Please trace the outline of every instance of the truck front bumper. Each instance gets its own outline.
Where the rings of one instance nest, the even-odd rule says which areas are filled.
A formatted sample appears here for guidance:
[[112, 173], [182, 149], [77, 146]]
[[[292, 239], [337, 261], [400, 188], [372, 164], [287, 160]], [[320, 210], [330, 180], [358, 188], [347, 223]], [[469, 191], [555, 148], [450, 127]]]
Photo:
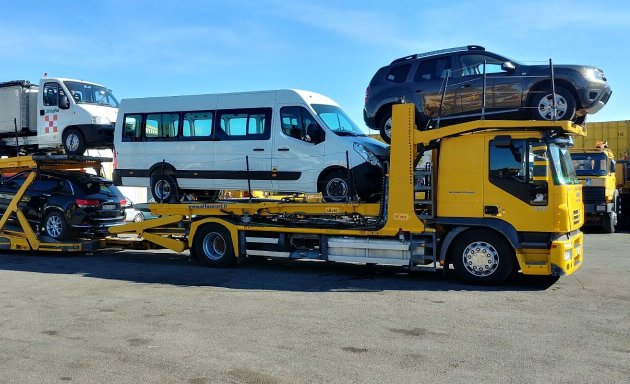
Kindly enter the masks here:
[[583, 234], [580, 230], [572, 233], [560, 236], [551, 242], [550, 249], [519, 249], [516, 253], [517, 257], [522, 273], [528, 275], [550, 275], [554, 276], [571, 275], [581, 267], [583, 260], [584, 253], [583, 244]]

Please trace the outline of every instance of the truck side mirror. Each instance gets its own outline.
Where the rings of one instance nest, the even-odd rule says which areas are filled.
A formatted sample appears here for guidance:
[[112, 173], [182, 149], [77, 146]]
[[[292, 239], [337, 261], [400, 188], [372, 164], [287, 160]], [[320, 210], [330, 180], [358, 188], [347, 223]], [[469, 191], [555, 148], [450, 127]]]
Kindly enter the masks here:
[[68, 97], [65, 95], [63, 95], [59, 97], [59, 108], [62, 109], [69, 109], [70, 107], [70, 103]]
[[548, 183], [548, 177], [549, 161], [546, 155], [547, 151], [547, 146], [543, 144], [538, 143], [532, 145], [531, 150], [534, 155], [532, 180], [534, 184], [542, 185]]

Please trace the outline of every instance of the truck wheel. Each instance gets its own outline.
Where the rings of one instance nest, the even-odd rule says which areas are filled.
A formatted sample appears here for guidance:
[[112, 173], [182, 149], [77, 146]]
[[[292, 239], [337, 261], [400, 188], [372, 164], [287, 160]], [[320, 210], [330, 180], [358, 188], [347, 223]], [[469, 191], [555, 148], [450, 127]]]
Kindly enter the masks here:
[[151, 192], [153, 197], [156, 202], [171, 203], [177, 202], [178, 190], [177, 184], [174, 177], [167, 174], [162, 174], [159, 170], [151, 176]]
[[467, 282], [477, 284], [498, 284], [503, 282], [514, 272], [515, 260], [513, 251], [508, 245], [505, 240], [495, 233], [487, 230], [472, 230], [465, 233], [458, 238], [453, 246], [450, 258], [456, 273], [461, 279]]
[[615, 232], [615, 228], [616, 222], [617, 221], [616, 214], [613, 212], [609, 212], [605, 213], [602, 219], [603, 219], [603, 229], [604, 233], [608, 233], [611, 234]]
[[324, 201], [331, 202], [337, 202], [348, 201], [356, 195], [354, 183], [351, 180], [350, 175], [348, 171], [339, 169], [329, 173], [320, 181], [320, 190], [323, 196]]
[[[531, 117], [535, 120], [553, 120], [553, 100], [551, 90], [546, 88], [536, 92], [535, 96], [533, 97], [530, 109]], [[557, 120], [572, 120], [575, 118], [576, 110], [576, 101], [570, 91], [562, 87], [556, 87], [555, 92], [556, 90], [555, 98], [556, 104]]]
[[52, 211], [45, 216], [43, 227], [47, 235], [56, 240], [64, 240], [68, 237], [69, 231], [66, 219], [62, 213], [57, 211]]
[[199, 260], [212, 267], [226, 267], [233, 266], [237, 261], [235, 255], [230, 232], [226, 228], [219, 224], [213, 223], [203, 225], [198, 229], [193, 241], [194, 254]]
[[62, 137], [63, 145], [64, 150], [66, 154], [71, 155], [81, 155], [85, 152], [86, 148], [86, 144], [85, 139], [83, 135], [78, 129], [74, 128], [70, 128], [65, 130]]
[[379, 129], [381, 138], [387, 143], [391, 143], [392, 114], [391, 106], [389, 106], [387, 111], [384, 114], [379, 121]]

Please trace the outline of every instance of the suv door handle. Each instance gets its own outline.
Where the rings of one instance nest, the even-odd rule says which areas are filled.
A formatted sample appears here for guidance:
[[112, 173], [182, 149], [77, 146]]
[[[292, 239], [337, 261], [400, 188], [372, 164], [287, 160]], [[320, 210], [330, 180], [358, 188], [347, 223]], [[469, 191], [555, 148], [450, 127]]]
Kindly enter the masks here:
[[278, 148], [278, 151], [289, 151], [289, 148], [285, 147], [281, 147], [283, 148]]
[[264, 151], [264, 148], [254, 148], [253, 151], [259, 151], [257, 152]]

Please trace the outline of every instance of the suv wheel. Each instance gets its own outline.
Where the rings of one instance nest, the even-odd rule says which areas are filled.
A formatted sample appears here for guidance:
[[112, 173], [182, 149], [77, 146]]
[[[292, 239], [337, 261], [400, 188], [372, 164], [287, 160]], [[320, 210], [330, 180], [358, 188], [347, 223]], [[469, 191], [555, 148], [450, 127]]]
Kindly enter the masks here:
[[[543, 89], [536, 92], [536, 94], [533, 98], [530, 108], [533, 120], [554, 120], [553, 101], [551, 89]], [[576, 110], [576, 101], [572, 94], [566, 89], [562, 87], [556, 87], [555, 92], [556, 112], [557, 120], [572, 120], [575, 118]]]
[[391, 143], [392, 116], [391, 107], [385, 107], [389, 109], [384, 113], [384, 114], [379, 121], [379, 129], [381, 138], [387, 143]]
[[56, 240], [63, 240], [67, 238], [69, 232], [67, 222], [64, 216], [61, 212], [54, 211], [47, 214], [44, 220], [44, 229], [47, 235]]

